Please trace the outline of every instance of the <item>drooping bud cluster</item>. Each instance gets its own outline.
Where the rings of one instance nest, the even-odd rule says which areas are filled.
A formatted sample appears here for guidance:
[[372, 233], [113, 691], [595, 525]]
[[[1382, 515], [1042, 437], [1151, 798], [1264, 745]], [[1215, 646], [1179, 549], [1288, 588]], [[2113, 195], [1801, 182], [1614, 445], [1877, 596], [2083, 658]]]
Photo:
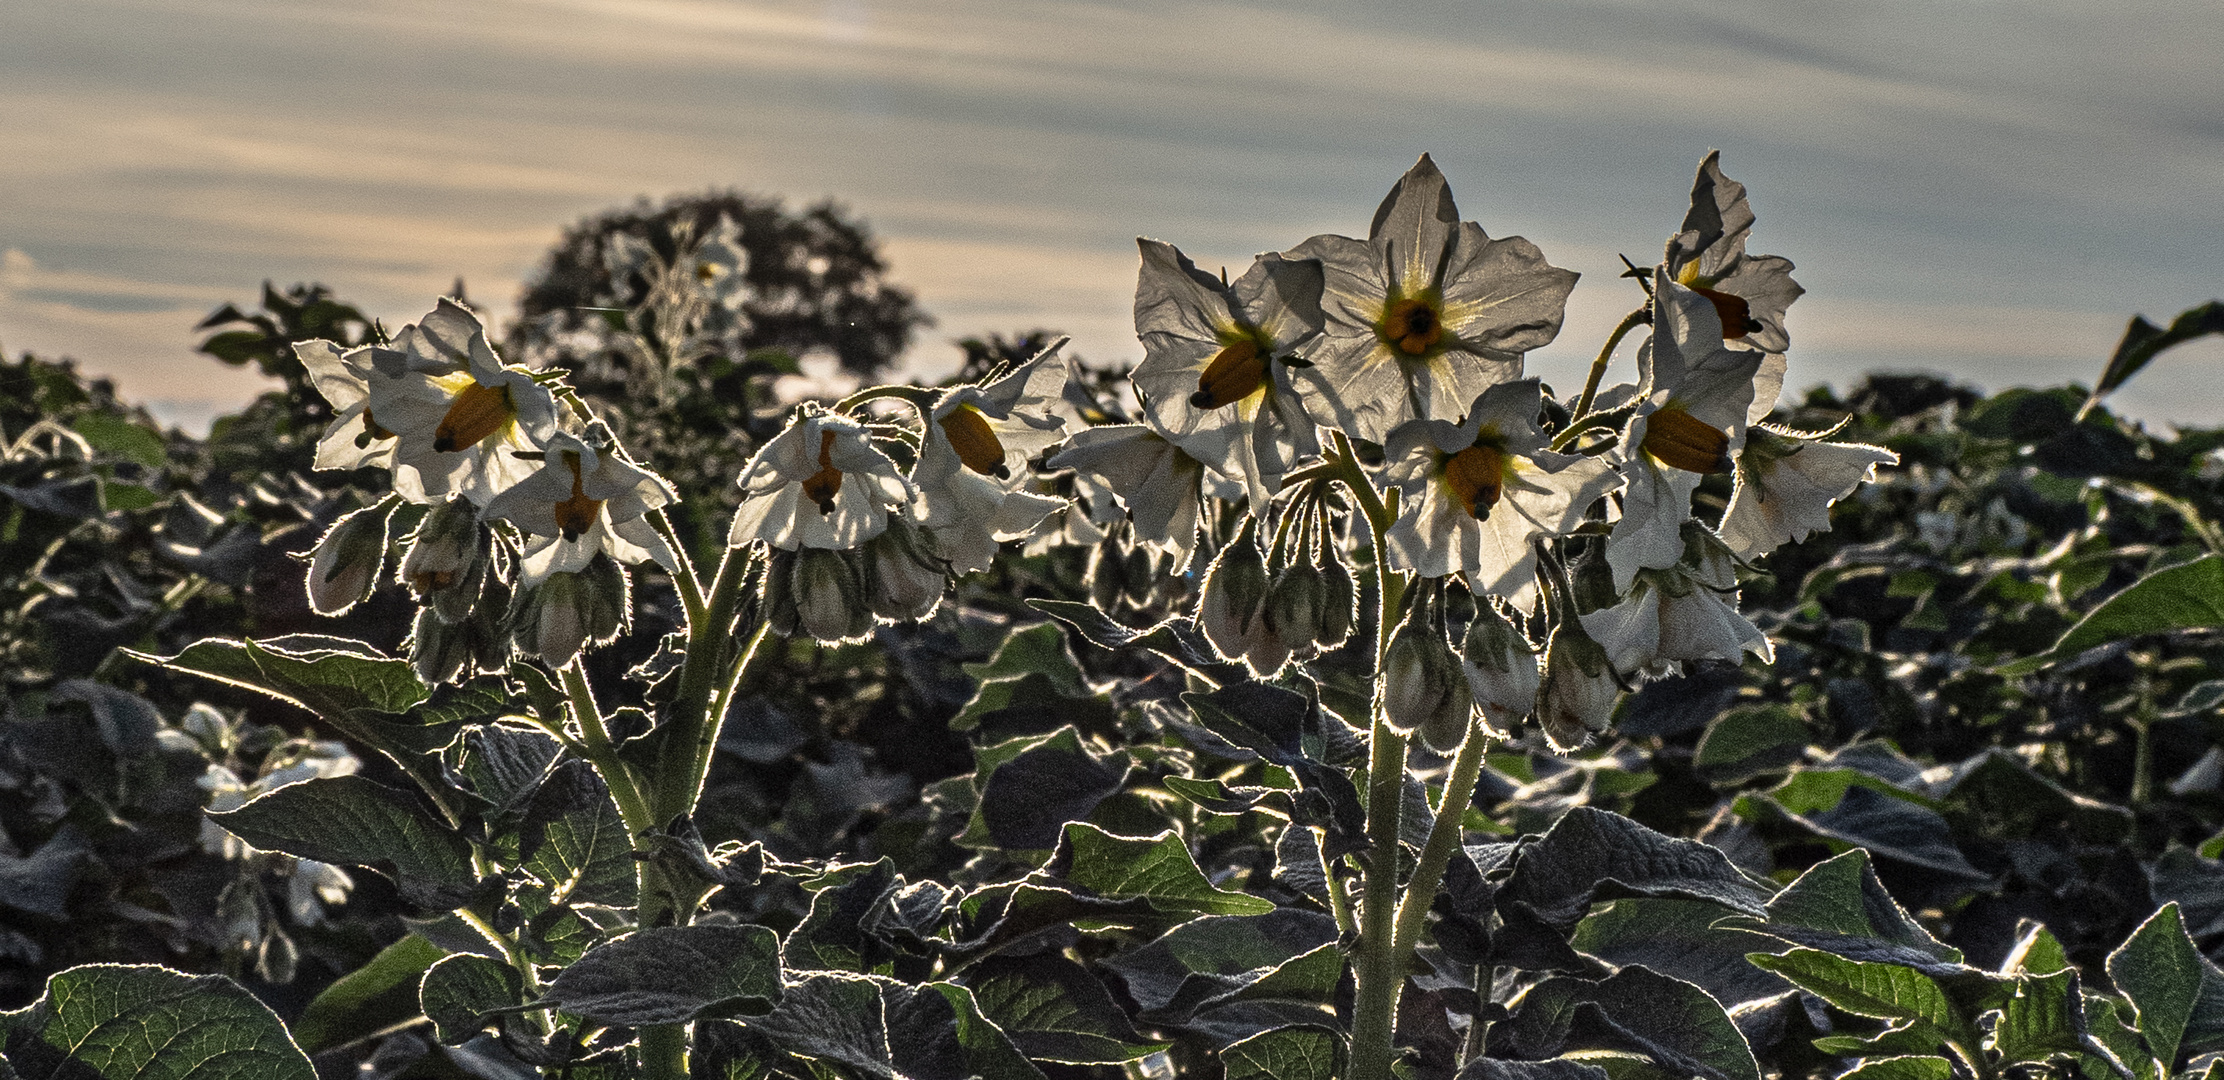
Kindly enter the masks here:
[[1441, 599], [1422, 597], [1411, 606], [1404, 621], [1394, 631], [1384, 655], [1382, 701], [1385, 718], [1395, 731], [1418, 732], [1431, 748], [1445, 753], [1457, 749], [1467, 737], [1476, 702], [1459, 660], [1448, 643], [1441, 617]]
[[1507, 620], [1488, 597], [1478, 599], [1462, 645], [1460, 662], [1475, 702], [1493, 733], [1501, 737], [1509, 736], [1515, 726], [1535, 709], [1540, 683], [1540, 670], [1535, 648], [1526, 637]]

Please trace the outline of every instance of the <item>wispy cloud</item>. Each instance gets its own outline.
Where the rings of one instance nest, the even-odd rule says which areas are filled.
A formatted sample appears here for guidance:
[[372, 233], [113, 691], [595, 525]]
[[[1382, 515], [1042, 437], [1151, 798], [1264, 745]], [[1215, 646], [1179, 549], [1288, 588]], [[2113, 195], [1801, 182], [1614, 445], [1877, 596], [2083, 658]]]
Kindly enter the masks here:
[[[0, 244], [29, 256], [39, 282], [0, 292], [0, 340], [104, 362], [136, 392], [234, 394], [187, 351], [189, 318], [220, 298], [249, 298], [262, 279], [325, 281], [391, 323], [414, 318], [460, 274], [483, 301], [510, 294], [569, 219], [636, 197], [728, 185], [805, 200], [834, 195], [876, 224], [896, 273], [941, 320], [913, 351], [922, 369], [949, 362], [948, 338], [1048, 324], [1074, 332], [1079, 352], [1105, 360], [1137, 355], [1128, 322], [1136, 233], [1176, 241], [1203, 262], [1237, 264], [1320, 231], [1361, 232], [1388, 183], [1422, 149], [1445, 165], [1466, 212], [1497, 234], [1522, 233], [1584, 276], [1561, 340], [1537, 358], [1548, 379], [1578, 379], [1592, 349], [1635, 298], [1615, 254], [1649, 261], [1680, 215], [1692, 165], [1712, 145], [1755, 191], [1758, 248], [1794, 257], [1811, 292], [1795, 312], [1794, 381], [1847, 381], [1872, 364], [1949, 369], [1993, 384], [2088, 376], [2132, 310], [2169, 313], [2215, 294], [2215, 207], [2224, 203], [2222, 28], [2199, 11], [2159, 0], [2093, 6], [2061, 0], [1892, 0], [1831, 8], [1784, 0], [1579, 0], [1547, 6], [1411, 0], [1396, 4], [873, 2], [865, 0], [356, 0], [83, 0], [0, 7]], [[2160, 402], [2166, 416], [2215, 411], [2224, 397], [2212, 389]]]

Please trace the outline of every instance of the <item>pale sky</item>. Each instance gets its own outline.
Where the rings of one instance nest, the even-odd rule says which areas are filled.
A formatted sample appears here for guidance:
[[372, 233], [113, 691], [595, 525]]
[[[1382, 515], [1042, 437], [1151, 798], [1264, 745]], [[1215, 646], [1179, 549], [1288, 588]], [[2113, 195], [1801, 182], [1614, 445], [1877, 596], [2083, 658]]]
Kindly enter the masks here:
[[[1878, 0], [1874, 2], [1579, 0], [1557, 3], [1084, 3], [693, 0], [12, 0], [0, 4], [0, 348], [73, 357], [191, 427], [245, 399], [258, 379], [191, 354], [192, 325], [222, 301], [253, 302], [263, 281], [322, 281], [392, 326], [417, 319], [459, 274], [500, 318], [564, 224], [633, 199], [732, 186], [801, 203], [832, 195], [876, 228], [893, 273], [938, 320], [907, 358], [929, 372], [949, 366], [955, 337], [1044, 326], [1065, 329], [1092, 361], [1140, 358], [1130, 325], [1138, 233], [1177, 243], [1202, 265], [1232, 268], [1323, 231], [1362, 236], [1378, 200], [1421, 151], [1435, 155], [1467, 216], [1583, 273], [1560, 341], [1532, 356], [1532, 372], [1568, 384], [1636, 296], [1615, 253], [1649, 264], [1680, 220], [1695, 165], [1710, 147], [1750, 189], [1759, 219], [1751, 249], [1791, 257], [1809, 293], [1792, 310], [1791, 386], [1849, 382], [1871, 368], [1943, 370], [1991, 388], [2092, 379], [2131, 313], [2163, 319], [2224, 290], [2224, 3], [2124, 0]], [[2120, 408], [2153, 421], [2224, 424], [2224, 343], [2174, 352], [2120, 395]]]

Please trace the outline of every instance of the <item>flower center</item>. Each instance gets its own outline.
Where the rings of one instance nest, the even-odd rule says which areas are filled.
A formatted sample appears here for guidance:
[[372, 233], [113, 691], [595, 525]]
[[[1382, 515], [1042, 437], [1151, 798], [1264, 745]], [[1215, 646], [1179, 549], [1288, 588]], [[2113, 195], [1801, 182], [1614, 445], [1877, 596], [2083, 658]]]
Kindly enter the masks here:
[[1442, 340], [1443, 328], [1436, 309], [1426, 300], [1411, 298], [1396, 301], [1387, 308], [1378, 326], [1378, 334], [1406, 355], [1417, 356], [1425, 354]]
[[1265, 380], [1267, 370], [1266, 359], [1254, 340], [1246, 338], [1221, 348], [1198, 378], [1199, 389], [1189, 397], [1190, 406], [1200, 409], [1216, 409], [1246, 398], [1257, 392]]
[[1760, 328], [1758, 321], [1751, 318], [1749, 301], [1742, 297], [1708, 288], [1698, 287], [1693, 290], [1706, 298], [1714, 305], [1723, 327], [1723, 335], [1726, 340], [1739, 339]]
[[822, 515], [831, 514], [835, 507], [836, 497], [843, 483], [843, 473], [832, 465], [831, 454], [837, 434], [832, 431], [823, 431], [818, 458], [820, 469], [802, 482], [803, 491], [818, 507]]
[[970, 405], [961, 405], [939, 420], [941, 426], [952, 447], [966, 467], [978, 473], [1001, 480], [1010, 478], [1010, 469], [1005, 463], [1005, 450], [987, 420], [978, 409]]
[[564, 451], [564, 459], [573, 474], [571, 497], [554, 504], [554, 517], [566, 540], [576, 540], [594, 525], [603, 501], [589, 498], [584, 492], [580, 455], [575, 451]]
[[459, 451], [479, 443], [515, 420], [516, 410], [508, 388], [485, 385], [474, 381], [458, 394], [434, 432], [434, 451], [443, 453]]
[[1729, 438], [1727, 434], [1695, 418], [1678, 406], [1654, 412], [1647, 419], [1647, 431], [1641, 447], [1665, 465], [1696, 473], [1728, 473], [1734, 466], [1727, 453]]
[[696, 268], [696, 275], [698, 282], [706, 284], [712, 282], [720, 276], [721, 268], [715, 264], [708, 261], [698, 261]]
[[1505, 461], [1503, 452], [1493, 447], [1478, 445], [1459, 451], [1443, 463], [1443, 478], [1446, 485], [1467, 513], [1478, 521], [1487, 521], [1492, 509], [1500, 499], [1504, 480]]

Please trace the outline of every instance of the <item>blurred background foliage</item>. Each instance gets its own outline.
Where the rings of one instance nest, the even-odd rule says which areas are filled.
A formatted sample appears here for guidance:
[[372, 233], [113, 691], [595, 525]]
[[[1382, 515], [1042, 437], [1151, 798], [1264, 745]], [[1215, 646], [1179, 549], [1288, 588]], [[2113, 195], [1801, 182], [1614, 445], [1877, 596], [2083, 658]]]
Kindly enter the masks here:
[[[1854, 845], [1868, 849], [1884, 885], [1942, 939], [1986, 967], [2007, 957], [2023, 919], [2043, 921], [2097, 987], [2105, 954], [2161, 904], [2176, 901], [2197, 944], [2224, 958], [2224, 690], [2215, 635], [2196, 630], [2119, 642], [2032, 675], [2003, 676], [2001, 663], [2043, 652], [2086, 611], [2153, 570], [2224, 549], [2224, 427], [2154, 432], [2116, 418], [2078, 386], [1985, 393], [1935, 376], [1877, 374], [1846, 390], [1813, 389], [1774, 419], [1892, 449], [1901, 461], [1836, 509], [1833, 531], [1777, 552], [1744, 590], [1744, 607], [1778, 645], [1775, 665], [1701, 667], [1630, 696], [1610, 740], [1565, 759], [1520, 736], [1491, 755], [1470, 828], [1537, 833], [1579, 805], [1614, 809], [1664, 833], [1708, 840], [1746, 869], [1782, 881]], [[30, 1002], [48, 974], [78, 963], [120, 960], [234, 974], [291, 1020], [317, 992], [408, 933], [404, 905], [382, 878], [357, 873], [343, 904], [316, 895], [316, 867], [209, 841], [200, 807], [290, 769], [392, 769], [345, 753], [302, 712], [129, 661], [119, 647], [170, 655], [200, 637], [343, 633], [395, 650], [409, 618], [397, 589], [334, 621], [307, 612], [299, 558], [335, 519], [371, 499], [376, 479], [308, 470], [327, 412], [289, 354], [294, 341], [379, 341], [379, 325], [320, 286], [297, 286], [209, 316], [202, 353], [285, 380], [198, 439], [167, 430], [65, 361], [0, 360], [0, 1009]], [[709, 842], [754, 841], [779, 859], [889, 860], [908, 880], [994, 881], [1025, 842], [974, 843], [968, 832], [1026, 819], [1045, 787], [994, 782], [1014, 739], [1042, 739], [1069, 724], [1126, 763], [1080, 753], [1055, 820], [1159, 821], [1175, 801], [1153, 741], [1183, 683], [1139, 650], [1106, 651], [1047, 623], [1024, 600], [1089, 601], [1138, 627], [1167, 612], [1181, 593], [1120, 585], [1157, 579], [1115, 538], [1006, 560], [967, 581], [922, 625], [882, 628], [863, 646], [777, 641], [755, 665], [728, 721], [698, 826]], [[930, 321], [886, 275], [867, 228], [829, 203], [791, 212], [775, 201], [715, 192], [614, 211], [569, 228], [524, 293], [504, 346], [508, 360], [565, 367], [643, 460], [675, 481], [690, 542], [716, 547], [742, 462], [779, 424], [814, 356], [855, 377], [880, 375]], [[613, 237], [628, 233], [670, 258], [674, 228], [699, 234], [735, 222], [748, 253], [745, 303], [654, 358], [621, 342], [654, 330], [625, 323], [646, 282], [612, 270]], [[1259, 809], [1209, 816], [1194, 810], [1206, 870], [1269, 881], [1277, 860]], [[806, 917], [811, 897], [791, 885], [729, 894], [737, 916], [786, 930]], [[962, 341], [962, 379], [1034, 353], [1054, 335], [1039, 330]], [[672, 593], [652, 579], [634, 591], [637, 626], [677, 626]], [[594, 681], [613, 688], [654, 657], [647, 632], [635, 654], [597, 653]], [[1076, 407], [1118, 414], [1118, 375], [1087, 368]], [[1327, 707], [1364, 658], [1337, 653], [1317, 664]]]

